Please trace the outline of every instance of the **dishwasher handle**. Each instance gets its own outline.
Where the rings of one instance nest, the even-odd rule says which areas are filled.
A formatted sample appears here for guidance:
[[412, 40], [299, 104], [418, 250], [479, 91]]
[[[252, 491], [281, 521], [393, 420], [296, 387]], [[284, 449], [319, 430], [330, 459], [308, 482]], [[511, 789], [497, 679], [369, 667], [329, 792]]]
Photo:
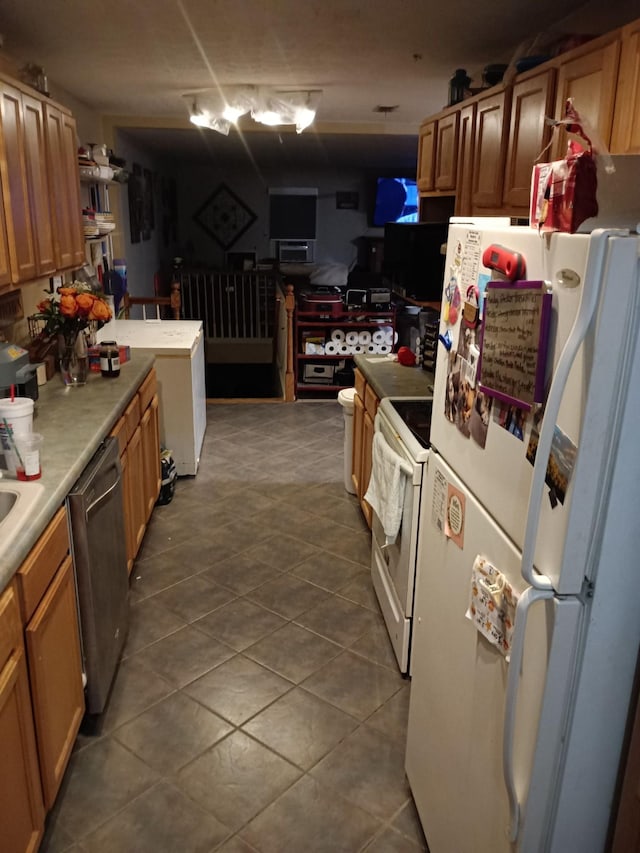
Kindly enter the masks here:
[[85, 516], [87, 520], [94, 509], [99, 506], [107, 500], [111, 494], [118, 486], [121, 481], [121, 477], [116, 465], [114, 465], [115, 478], [113, 482], [97, 497], [85, 508]]

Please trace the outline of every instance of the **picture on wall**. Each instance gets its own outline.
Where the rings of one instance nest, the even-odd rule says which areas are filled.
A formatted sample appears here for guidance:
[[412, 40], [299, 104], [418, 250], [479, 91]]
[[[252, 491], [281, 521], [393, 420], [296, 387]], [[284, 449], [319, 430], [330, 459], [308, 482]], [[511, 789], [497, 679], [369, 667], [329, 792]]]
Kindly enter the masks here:
[[230, 248], [248, 229], [256, 219], [255, 213], [225, 184], [221, 183], [195, 213], [193, 217], [197, 224], [225, 250]]
[[143, 240], [149, 240], [154, 226], [154, 212], [153, 189], [153, 175], [150, 169], [143, 169], [143, 212], [142, 235]]
[[133, 163], [127, 186], [128, 188], [128, 200], [130, 232], [130, 240], [132, 244], [140, 242], [143, 224], [143, 205], [142, 168], [139, 164]]

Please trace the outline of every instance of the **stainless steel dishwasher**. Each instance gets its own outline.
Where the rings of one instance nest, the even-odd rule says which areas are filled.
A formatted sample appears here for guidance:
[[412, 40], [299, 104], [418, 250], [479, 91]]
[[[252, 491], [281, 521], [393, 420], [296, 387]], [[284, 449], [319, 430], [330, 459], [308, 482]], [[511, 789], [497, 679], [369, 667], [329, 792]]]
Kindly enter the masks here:
[[128, 580], [122, 488], [118, 440], [109, 437], [102, 444], [68, 495], [68, 508], [77, 585], [84, 664], [86, 676], [86, 711], [91, 714], [100, 714], [104, 709], [126, 637], [128, 622]]

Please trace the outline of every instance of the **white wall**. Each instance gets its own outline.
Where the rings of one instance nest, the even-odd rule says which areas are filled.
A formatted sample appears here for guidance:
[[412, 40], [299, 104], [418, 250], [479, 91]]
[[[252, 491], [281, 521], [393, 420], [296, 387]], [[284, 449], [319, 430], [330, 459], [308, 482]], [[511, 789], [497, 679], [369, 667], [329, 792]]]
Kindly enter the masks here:
[[128, 192], [127, 184], [115, 189], [117, 200], [114, 205], [118, 226], [118, 238], [115, 249], [116, 256], [125, 258], [127, 268], [127, 288], [132, 295], [141, 296], [152, 296], [154, 292], [154, 277], [156, 273], [170, 274], [171, 260], [176, 255], [176, 244], [171, 238], [166, 246], [163, 231], [162, 179], [170, 176], [171, 168], [150, 156], [148, 152], [134, 144], [125, 132], [117, 132], [116, 137], [115, 154], [126, 161], [126, 170], [131, 171], [134, 164], [138, 164], [141, 168], [150, 170], [153, 176], [154, 227], [150, 232], [150, 239], [131, 243]]

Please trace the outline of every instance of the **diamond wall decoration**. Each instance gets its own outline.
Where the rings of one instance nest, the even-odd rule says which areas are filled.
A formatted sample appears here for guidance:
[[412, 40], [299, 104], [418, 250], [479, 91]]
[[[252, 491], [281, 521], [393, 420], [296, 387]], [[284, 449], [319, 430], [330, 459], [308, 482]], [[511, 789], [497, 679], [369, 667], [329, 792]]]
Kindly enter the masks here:
[[231, 190], [222, 182], [211, 195], [196, 212], [192, 218], [224, 249], [229, 249], [252, 224], [256, 219], [255, 213]]

